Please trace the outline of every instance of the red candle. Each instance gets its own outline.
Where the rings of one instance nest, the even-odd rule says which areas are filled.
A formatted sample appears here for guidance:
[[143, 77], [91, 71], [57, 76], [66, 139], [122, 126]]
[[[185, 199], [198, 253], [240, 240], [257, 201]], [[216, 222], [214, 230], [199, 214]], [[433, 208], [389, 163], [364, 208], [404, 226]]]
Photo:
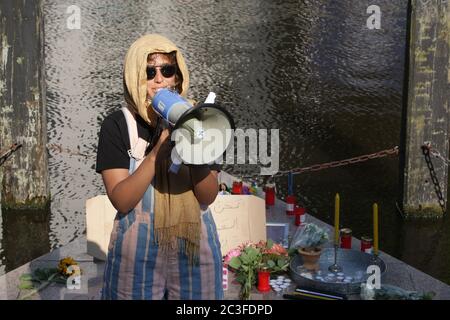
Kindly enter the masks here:
[[343, 230], [342, 228], [340, 234], [341, 238], [341, 242], [340, 247], [346, 249], [351, 249], [352, 247], [352, 230], [348, 228], [344, 228]]
[[300, 226], [300, 225], [305, 223], [305, 208], [296, 206], [295, 211], [295, 224], [296, 226]]
[[286, 214], [289, 215], [294, 215], [295, 213], [295, 207], [296, 197], [293, 195], [288, 195], [286, 198]]
[[263, 292], [267, 292], [271, 290], [270, 285], [270, 271], [267, 271], [261, 270], [259, 271], [258, 272], [258, 285], [257, 287], [258, 291]]
[[361, 237], [361, 248], [360, 246], [361, 251], [367, 253], [371, 254], [372, 252], [373, 246], [373, 242], [372, 238], [368, 237]]
[[275, 203], [275, 185], [273, 184], [266, 184], [265, 187], [265, 196], [266, 206], [273, 206]]
[[238, 194], [236, 195], [242, 194], [242, 181], [234, 181], [232, 187], [232, 194]]

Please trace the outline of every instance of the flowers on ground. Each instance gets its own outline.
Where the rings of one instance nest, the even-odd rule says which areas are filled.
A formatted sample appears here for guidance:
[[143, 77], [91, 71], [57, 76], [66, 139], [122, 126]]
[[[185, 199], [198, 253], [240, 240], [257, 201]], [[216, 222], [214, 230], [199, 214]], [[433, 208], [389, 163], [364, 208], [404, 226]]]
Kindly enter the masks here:
[[[60, 260], [56, 268], [38, 268], [29, 274], [24, 274], [20, 276], [19, 281], [19, 294], [18, 299], [22, 300], [27, 299], [45, 288], [52, 283], [58, 283], [66, 285], [68, 278], [72, 275], [76, 275], [76, 273], [81, 274], [81, 269], [77, 268], [72, 268], [75, 269], [71, 272], [68, 270], [70, 266], [78, 266], [78, 262], [77, 262], [71, 257], [67, 257]], [[21, 297], [21, 290], [31, 290], [26, 294]]]
[[65, 258], [60, 260], [58, 266], [58, 270], [60, 274], [67, 277], [72, 275], [75, 274], [76, 270], [71, 270], [73, 271], [69, 272], [68, 269], [70, 266], [78, 265], [78, 263], [71, 257], [67, 257]]
[[287, 251], [282, 245], [273, 243], [270, 239], [266, 242], [260, 242], [257, 246], [261, 249], [262, 255], [262, 259], [260, 265], [260, 269], [266, 270], [272, 273], [276, 273], [283, 272], [287, 271], [289, 264], [289, 256]]

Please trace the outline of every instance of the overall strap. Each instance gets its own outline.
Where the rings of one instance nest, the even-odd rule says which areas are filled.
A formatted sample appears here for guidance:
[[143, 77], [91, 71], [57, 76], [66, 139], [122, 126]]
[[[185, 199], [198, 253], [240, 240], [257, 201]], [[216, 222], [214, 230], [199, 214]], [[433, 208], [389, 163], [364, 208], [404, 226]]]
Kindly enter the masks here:
[[130, 150], [128, 150], [128, 155], [137, 161], [144, 159], [146, 150], [150, 143], [146, 141], [138, 136], [137, 121], [136, 123], [135, 115], [125, 106], [120, 110], [124, 113], [127, 125], [130, 142]]

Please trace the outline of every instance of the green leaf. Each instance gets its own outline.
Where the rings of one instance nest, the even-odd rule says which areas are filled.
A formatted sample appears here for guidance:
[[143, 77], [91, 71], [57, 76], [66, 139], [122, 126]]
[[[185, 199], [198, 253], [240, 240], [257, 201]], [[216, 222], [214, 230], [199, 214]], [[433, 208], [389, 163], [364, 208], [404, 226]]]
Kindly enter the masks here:
[[244, 252], [243, 252], [240, 257], [241, 258], [241, 262], [244, 264], [248, 264], [250, 263], [251, 259], [248, 253]]
[[247, 278], [245, 274], [241, 273], [240, 273], [236, 276], [236, 280], [240, 283], [242, 284], [246, 282]]
[[270, 249], [272, 248], [274, 243], [272, 239], [268, 239], [267, 242], [267, 248]]
[[250, 249], [246, 252], [247, 254], [248, 259], [251, 261], [255, 259], [256, 259], [257, 255], [258, 255], [258, 251], [257, 250], [253, 248], [248, 248]]
[[288, 249], [288, 255], [291, 257], [297, 254], [298, 250], [297, 248], [292, 247]]
[[240, 261], [239, 257], [234, 257], [230, 260], [229, 265], [230, 266], [234, 269], [239, 269], [241, 265], [241, 259]]
[[19, 278], [19, 280], [28, 281], [32, 281], [33, 277], [32, 274], [22, 274]]
[[422, 295], [422, 299], [425, 300], [431, 300], [435, 297], [436, 293], [432, 291], [428, 292], [427, 292]]
[[66, 278], [62, 276], [57, 276], [59, 277], [54, 277], [56, 278], [52, 279], [52, 283], [53, 282], [61, 284], [66, 284], [67, 282], [67, 278]]
[[45, 269], [41, 269], [39, 268], [35, 270], [34, 273], [35, 278], [36, 278], [40, 280], [47, 280], [48, 278], [47, 272], [48, 273]]
[[277, 265], [282, 268], [285, 264], [285, 260], [282, 258], [281, 258], [277, 261]]
[[273, 260], [269, 260], [268, 262], [267, 260], [267, 264], [269, 268], [271, 268], [275, 267], [275, 262]]
[[47, 280], [55, 274], [58, 273], [58, 269], [56, 268], [39, 268], [35, 270], [34, 273], [35, 278], [36, 278], [42, 281], [46, 281]]
[[19, 289], [33, 289], [35, 287], [32, 281], [21, 281], [19, 285]]

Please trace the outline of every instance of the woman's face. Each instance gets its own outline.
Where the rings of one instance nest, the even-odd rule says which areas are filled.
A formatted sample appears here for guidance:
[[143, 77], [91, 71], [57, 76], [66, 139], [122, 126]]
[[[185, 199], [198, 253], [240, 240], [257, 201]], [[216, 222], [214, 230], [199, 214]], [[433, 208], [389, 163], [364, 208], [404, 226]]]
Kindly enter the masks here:
[[[170, 66], [176, 66], [176, 62], [172, 60], [168, 54], [160, 53], [156, 53], [150, 55], [147, 61], [147, 67], [150, 67], [150, 74], [155, 76], [151, 79], [147, 79], [147, 98], [152, 99], [156, 93], [158, 89], [163, 88], [169, 88], [173, 89], [176, 85], [176, 80], [175, 73], [171, 76], [166, 77], [162, 74], [170, 75], [172, 71]], [[160, 69], [165, 66], [167, 70], [162, 70]], [[155, 69], [151, 70], [152, 66]], [[153, 72], [156, 71], [156, 73]]]

